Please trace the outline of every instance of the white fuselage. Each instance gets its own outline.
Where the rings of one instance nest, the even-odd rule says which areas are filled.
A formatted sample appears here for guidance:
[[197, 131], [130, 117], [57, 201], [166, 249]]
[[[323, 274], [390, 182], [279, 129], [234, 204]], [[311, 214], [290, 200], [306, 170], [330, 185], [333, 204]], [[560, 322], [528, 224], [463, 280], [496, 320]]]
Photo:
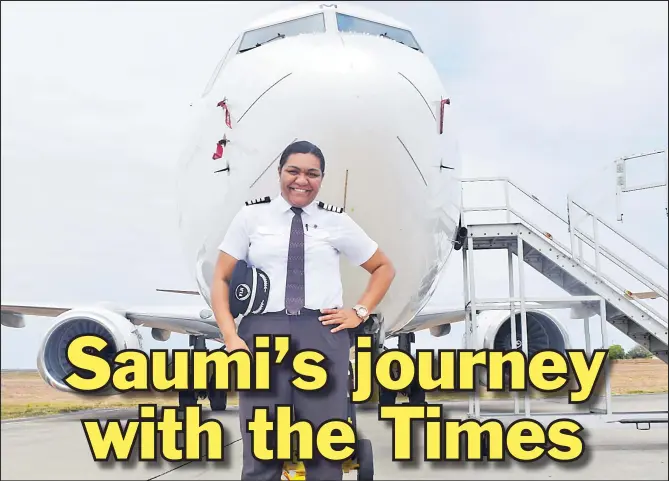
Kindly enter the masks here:
[[[378, 310], [383, 315], [387, 334], [404, 326], [427, 302], [435, 289], [437, 277], [453, 250], [452, 240], [460, 217], [460, 166], [449, 121], [449, 106], [445, 108], [443, 131], [440, 135], [440, 101], [448, 96], [430, 60], [425, 54], [379, 36], [338, 33], [335, 28], [322, 33], [289, 37], [237, 54], [238, 39], [220, 65], [201, 99], [195, 105], [197, 120], [192, 139], [183, 157], [179, 179], [179, 222], [189, 266], [205, 299], [210, 305], [210, 284], [219, 244], [231, 219], [248, 199], [279, 195], [278, 156], [287, 145], [297, 139], [311, 141], [322, 149], [326, 162], [324, 182], [318, 200], [341, 207], [375, 240], [394, 263], [398, 275]], [[345, 305], [353, 306], [366, 287], [370, 274], [343, 259], [341, 268]], [[225, 137], [228, 141], [221, 159], [212, 159], [217, 142]], [[230, 112], [232, 129], [225, 124], [225, 110], [216, 104], [225, 99]]]

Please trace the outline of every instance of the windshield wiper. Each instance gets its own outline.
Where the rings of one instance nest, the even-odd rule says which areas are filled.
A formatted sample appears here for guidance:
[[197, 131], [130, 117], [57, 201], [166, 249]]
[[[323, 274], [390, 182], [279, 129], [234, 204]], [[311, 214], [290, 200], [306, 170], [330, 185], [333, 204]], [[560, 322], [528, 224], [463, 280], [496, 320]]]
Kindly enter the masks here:
[[392, 40], [401, 44], [409, 47], [417, 51], [420, 51], [419, 48], [418, 48], [414, 46], [405, 44], [405, 43], [390, 36], [386, 33], [381, 33], [383, 34], [379, 34], [379, 36]]
[[280, 38], [285, 38], [285, 34], [279, 33], [278, 32], [277, 36], [271, 38], [267, 40], [262, 42], [256, 43], [256, 45], [239, 51], [241, 53], [245, 52], [258, 47], [266, 44]]

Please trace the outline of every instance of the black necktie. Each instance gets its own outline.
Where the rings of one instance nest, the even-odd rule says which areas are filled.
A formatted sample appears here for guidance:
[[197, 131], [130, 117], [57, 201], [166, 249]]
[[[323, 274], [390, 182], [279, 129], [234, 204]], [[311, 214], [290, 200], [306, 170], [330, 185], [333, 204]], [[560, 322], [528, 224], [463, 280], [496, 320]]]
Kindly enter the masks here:
[[295, 213], [292, 222], [288, 254], [285, 300], [286, 309], [288, 314], [297, 314], [305, 304], [304, 271], [304, 231], [301, 216], [302, 208], [292, 207], [291, 210]]

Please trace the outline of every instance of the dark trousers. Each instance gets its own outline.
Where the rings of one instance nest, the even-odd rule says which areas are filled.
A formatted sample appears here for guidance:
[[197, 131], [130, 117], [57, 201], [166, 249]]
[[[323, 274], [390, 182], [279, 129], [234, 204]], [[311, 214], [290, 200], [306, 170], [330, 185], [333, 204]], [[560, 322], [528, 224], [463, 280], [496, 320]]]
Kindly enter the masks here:
[[[283, 312], [251, 315], [242, 319], [238, 333], [254, 353], [254, 335], [289, 335], [291, 339], [291, 351], [280, 365], [272, 364], [270, 391], [239, 391], [240, 428], [243, 444], [243, 466], [241, 480], [281, 480], [283, 461], [259, 461], [253, 456], [252, 438], [246, 423], [252, 419], [255, 407], [269, 407], [268, 418], [275, 421], [275, 405], [292, 405], [294, 409], [294, 423], [301, 420], [309, 420], [315, 432], [325, 422], [333, 419], [346, 420], [348, 413], [348, 367], [351, 342], [347, 328], [334, 334], [329, 331], [337, 325], [323, 325], [318, 319], [321, 312], [303, 309], [300, 316], [290, 316]], [[292, 368], [292, 358], [297, 351], [306, 349], [318, 350], [328, 359], [321, 364], [329, 374], [326, 386], [318, 391], [301, 391], [293, 386], [291, 382], [295, 374]], [[331, 461], [318, 457], [317, 447], [314, 441], [314, 461], [303, 460], [309, 481], [342, 479], [342, 461]], [[268, 449], [275, 449], [273, 442], [274, 435], [271, 431], [268, 436]]]

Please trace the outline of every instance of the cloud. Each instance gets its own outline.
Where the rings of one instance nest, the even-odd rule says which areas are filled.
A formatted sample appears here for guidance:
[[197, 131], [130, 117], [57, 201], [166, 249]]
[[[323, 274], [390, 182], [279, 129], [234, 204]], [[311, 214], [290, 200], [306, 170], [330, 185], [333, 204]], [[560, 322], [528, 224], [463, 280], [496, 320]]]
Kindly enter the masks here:
[[[164, 303], [167, 297], [154, 291], [156, 287], [191, 288], [182, 260], [176, 224], [173, 174], [186, 133], [190, 102], [197, 99], [240, 28], [261, 14], [279, 7], [275, 2], [57, 3], [2, 3], [2, 296], [27, 301], [92, 301], [105, 299], [136, 304]], [[416, 36], [445, 81], [458, 122], [456, 132], [468, 175], [504, 175], [510, 177], [563, 213], [567, 191], [617, 156], [665, 147], [667, 143], [667, 3], [467, 2], [363, 2], [415, 27]], [[666, 217], [661, 210], [658, 222], [618, 226], [666, 251]], [[491, 262], [481, 267], [491, 291], [505, 289], [505, 261]], [[29, 334], [3, 329], [3, 346], [22, 345]], [[35, 365], [33, 348], [17, 363]], [[450, 340], [421, 340], [444, 347]], [[439, 292], [459, 289], [444, 282]], [[635, 201], [628, 200], [625, 209], [632, 215]], [[605, 180], [595, 178], [584, 185], [598, 185]], [[182, 335], [176, 343], [183, 347], [188, 341]]]
[[[614, 160], [621, 156], [667, 148], [667, 33], [667, 5], [659, 3], [592, 2], [478, 2], [440, 4], [415, 4], [407, 14], [409, 24], [415, 25], [419, 39], [430, 53], [452, 97], [451, 107], [458, 118], [458, 141], [464, 161], [465, 176], [506, 176], [566, 218], [566, 201], [568, 193], [643, 246], [665, 259], [667, 246], [666, 189], [625, 195], [621, 203], [626, 214], [624, 224], [616, 222]], [[478, 293], [496, 297], [506, 296], [506, 255], [502, 252], [495, 256], [477, 254]], [[561, 223], [515, 196], [512, 203], [534, 221], [569, 245], [568, 233]], [[505, 201], [500, 187], [488, 184], [482, 189], [466, 188], [467, 202], [499, 206]], [[530, 269], [526, 269], [528, 295], [559, 296], [563, 293]], [[600, 228], [600, 236], [632, 265], [648, 264], [646, 258]], [[436, 305], [447, 305], [446, 299], [461, 292], [461, 280], [445, 275], [433, 301]], [[650, 179], [663, 175], [662, 165], [655, 160], [630, 165], [630, 176], [644, 169]], [[459, 325], [448, 339], [418, 338], [432, 347], [456, 346], [462, 333]], [[568, 324], [575, 340], [582, 344], [583, 330], [568, 319], [568, 314], [558, 316]], [[610, 338], [629, 347], [634, 344], [614, 329], [609, 329]], [[644, 270], [666, 283], [656, 270]], [[386, 6], [398, 12], [403, 6]]]

